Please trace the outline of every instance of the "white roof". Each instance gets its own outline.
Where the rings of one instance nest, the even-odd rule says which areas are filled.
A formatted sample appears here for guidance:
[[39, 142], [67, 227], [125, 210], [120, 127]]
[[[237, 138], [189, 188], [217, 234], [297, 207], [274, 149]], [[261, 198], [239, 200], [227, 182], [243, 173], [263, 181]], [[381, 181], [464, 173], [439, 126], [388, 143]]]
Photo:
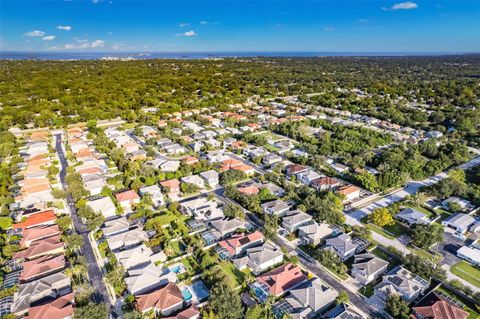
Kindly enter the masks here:
[[99, 212], [106, 218], [108, 218], [116, 216], [116, 208], [112, 201], [110, 197], [104, 197], [99, 199], [90, 201], [87, 202], [87, 206], [91, 208], [94, 212]]
[[468, 246], [463, 246], [457, 251], [457, 255], [461, 255], [466, 257], [471, 260], [477, 262], [475, 263], [480, 264], [480, 249], [478, 249]]

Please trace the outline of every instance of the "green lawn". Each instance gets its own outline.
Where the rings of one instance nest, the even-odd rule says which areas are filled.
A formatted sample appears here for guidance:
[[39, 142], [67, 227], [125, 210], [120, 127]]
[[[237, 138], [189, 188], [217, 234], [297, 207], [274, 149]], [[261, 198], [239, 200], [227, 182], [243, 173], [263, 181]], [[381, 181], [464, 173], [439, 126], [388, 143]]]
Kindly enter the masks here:
[[235, 288], [242, 285], [245, 280], [245, 273], [244, 273], [235, 267], [232, 263], [228, 261], [223, 261], [225, 262], [220, 262], [219, 265], [223, 271], [230, 279], [233, 288], [234, 287]]
[[479, 312], [474, 309], [475, 305], [471, 305], [468, 301], [455, 294], [449, 290], [441, 286], [435, 290], [445, 295], [452, 299], [465, 305], [463, 309], [464, 310], [471, 314], [466, 318], [469, 319], [476, 319], [480, 318], [480, 312]]
[[480, 269], [477, 267], [472, 266], [472, 265], [465, 261], [461, 261], [451, 267], [451, 272], [456, 275], [474, 285], [479, 288], [480, 288]]
[[373, 283], [369, 283], [369, 284], [363, 287], [359, 290], [361, 294], [367, 297], [371, 297], [374, 293], [374, 288], [375, 284]]
[[390, 239], [394, 239], [399, 236], [403, 234], [408, 234], [408, 229], [404, 226], [397, 222], [395, 222], [395, 224], [391, 226], [386, 226], [382, 228], [370, 223], [368, 225], [367, 223], [367, 228], [385, 237]]
[[436, 256], [432, 254], [425, 250], [418, 248], [412, 248], [414, 247], [410, 248], [416, 254], [426, 259], [428, 259], [433, 261], [437, 261], [442, 257], [440, 256]]
[[432, 218], [430, 217], [434, 214], [432, 212], [424, 208], [419, 206], [407, 205], [406, 206], [406, 207], [410, 207], [410, 208], [414, 209], [423, 213], [429, 218]]
[[279, 150], [278, 148], [270, 144], [265, 144], [263, 147], [267, 150], [271, 152], [278, 152]]

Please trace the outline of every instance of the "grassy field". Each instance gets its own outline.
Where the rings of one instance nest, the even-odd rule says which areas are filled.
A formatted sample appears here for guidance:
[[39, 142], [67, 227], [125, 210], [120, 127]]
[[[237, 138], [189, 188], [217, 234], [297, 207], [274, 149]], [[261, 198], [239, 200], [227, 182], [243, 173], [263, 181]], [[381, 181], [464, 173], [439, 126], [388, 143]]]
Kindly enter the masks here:
[[367, 228], [385, 237], [390, 239], [394, 239], [399, 236], [403, 234], [408, 234], [408, 229], [396, 221], [395, 224], [391, 226], [386, 226], [382, 228], [370, 223], [368, 225], [367, 223]]
[[245, 280], [245, 273], [244, 273], [235, 267], [231, 262], [226, 261], [224, 262], [220, 262], [219, 265], [223, 271], [230, 279], [233, 288], [236, 288], [242, 285]]
[[479, 268], [473, 266], [465, 261], [461, 261], [451, 267], [451, 272], [456, 275], [460, 277], [479, 288], [480, 288], [480, 269], [477, 269]]

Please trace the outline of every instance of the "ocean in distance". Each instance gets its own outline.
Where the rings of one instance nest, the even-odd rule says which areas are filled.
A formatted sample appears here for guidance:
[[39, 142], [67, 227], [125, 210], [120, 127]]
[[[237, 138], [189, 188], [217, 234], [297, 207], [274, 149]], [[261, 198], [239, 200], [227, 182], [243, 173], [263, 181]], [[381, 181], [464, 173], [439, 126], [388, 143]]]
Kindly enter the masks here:
[[195, 59], [222, 58], [263, 57], [323, 57], [327, 56], [331, 57], [336, 56], [433, 56], [458, 54], [460, 53], [423, 53], [369, 52], [367, 53], [363, 52], [153, 52], [143, 53], [121, 52], [24, 52], [0, 51], [0, 60], [79, 60], [116, 59]]

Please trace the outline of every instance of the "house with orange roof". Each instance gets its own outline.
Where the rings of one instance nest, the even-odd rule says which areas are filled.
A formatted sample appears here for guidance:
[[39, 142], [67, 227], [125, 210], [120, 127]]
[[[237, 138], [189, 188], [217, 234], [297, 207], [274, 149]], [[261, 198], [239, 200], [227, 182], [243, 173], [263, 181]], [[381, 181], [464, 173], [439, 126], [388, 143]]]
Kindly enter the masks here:
[[137, 204], [140, 202], [140, 198], [138, 194], [133, 190], [127, 190], [129, 191], [125, 191], [115, 194], [115, 197], [117, 201], [120, 205], [126, 212], [130, 212], [132, 209], [132, 205]]
[[29, 216], [25, 221], [15, 224], [11, 227], [14, 229], [26, 229], [37, 226], [46, 225], [51, 225], [55, 223], [57, 218], [53, 210], [50, 210], [46, 211]]
[[30, 141], [40, 141], [44, 140], [48, 137], [49, 133], [48, 131], [37, 131], [32, 133], [29, 138]]
[[21, 283], [29, 282], [48, 275], [55, 273], [64, 269], [66, 264], [65, 262], [65, 258], [62, 254], [58, 256], [43, 256], [39, 258], [29, 261], [25, 261], [23, 264], [23, 268], [20, 274], [19, 279]]
[[73, 311], [74, 295], [75, 294], [71, 293], [60, 297], [48, 303], [37, 306], [32, 307], [28, 310], [28, 314], [24, 319], [68, 319], [73, 318]]
[[75, 158], [78, 160], [83, 159], [81, 158], [86, 158], [93, 157], [93, 152], [88, 148], [83, 148], [78, 151], [79, 152], [74, 153]]
[[341, 187], [340, 187], [337, 192], [337, 193], [342, 195], [345, 197], [345, 201], [351, 201], [355, 199], [360, 197], [360, 188], [357, 187], [353, 185], [346, 185]]
[[184, 121], [180, 118], [175, 118], [168, 120], [174, 123], [179, 123], [179, 124], [183, 122]]
[[27, 186], [23, 186], [22, 189], [21, 188], [23, 194], [26, 195], [44, 192], [50, 190], [50, 184], [48, 183], [44, 184], [40, 184]]
[[19, 244], [23, 247], [29, 247], [33, 242], [53, 236], [59, 235], [61, 232], [57, 224], [47, 226], [39, 226], [26, 229], [22, 229], [22, 238]]
[[457, 306], [451, 303], [451, 299], [448, 298], [433, 291], [421, 299], [412, 309], [412, 313], [410, 317], [413, 319], [466, 319], [470, 314]]
[[165, 121], [163, 120], [159, 120], [161, 121], [158, 121], [157, 126], [160, 128], [165, 127], [169, 124]]
[[248, 185], [250, 186], [238, 187], [237, 190], [241, 193], [247, 195], [255, 195], [259, 193], [259, 189], [256, 186], [252, 185]]
[[219, 246], [226, 251], [227, 251], [230, 256], [233, 256], [241, 254], [245, 252], [247, 248], [253, 247], [262, 244], [264, 241], [264, 237], [262, 233], [258, 231], [256, 231], [249, 234], [245, 234], [245, 233], [234, 235], [227, 239], [223, 240], [219, 242]]
[[156, 315], [166, 316], [171, 314], [183, 308], [184, 302], [183, 296], [181, 291], [178, 286], [174, 283], [169, 282], [166, 286], [147, 294], [139, 295], [136, 300], [136, 306], [138, 310], [142, 313], [146, 313], [153, 310]]
[[45, 238], [41, 239], [37, 241], [32, 242], [30, 246], [26, 249], [15, 253], [11, 259], [18, 260], [30, 260], [38, 258], [42, 256], [49, 255], [54, 255], [63, 254], [64, 250], [64, 245], [60, 239], [60, 235], [58, 235]]
[[200, 318], [200, 313], [193, 305], [188, 308], [182, 311], [176, 315], [171, 317], [167, 317], [164, 319], [196, 319]]
[[190, 156], [185, 159], [184, 160], [184, 161], [186, 165], [192, 165], [199, 162], [199, 159], [195, 157], [191, 156]]
[[174, 195], [178, 195], [180, 192], [180, 181], [177, 179], [170, 179], [172, 180], [167, 180], [160, 182], [160, 186], [171, 196]]
[[276, 268], [262, 275], [257, 277], [256, 285], [268, 295], [272, 295], [278, 297], [282, 295], [288, 291], [298, 286], [307, 280], [309, 278], [302, 272], [301, 268], [290, 263], [287, 263]]

